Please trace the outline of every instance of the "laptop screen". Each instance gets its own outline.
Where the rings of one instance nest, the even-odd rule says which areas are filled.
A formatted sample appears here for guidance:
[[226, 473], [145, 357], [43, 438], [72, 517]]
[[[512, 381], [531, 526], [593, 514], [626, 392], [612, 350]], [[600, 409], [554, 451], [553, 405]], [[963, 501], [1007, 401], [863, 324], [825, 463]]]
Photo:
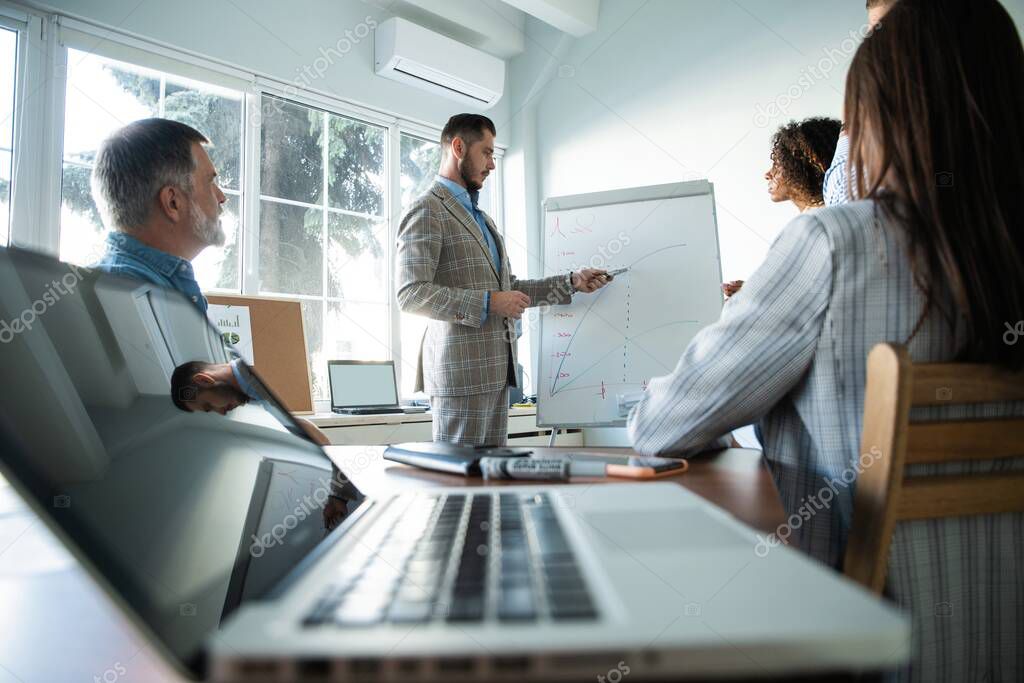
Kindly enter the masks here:
[[329, 377], [332, 401], [332, 408], [377, 407], [398, 406], [398, 398], [393, 361], [329, 361]]
[[[80, 561], [129, 607], [135, 619], [187, 668], [198, 672], [202, 644], [229, 613], [249, 601], [261, 598], [320, 543], [354, 507], [360, 496], [252, 371], [239, 361], [198, 309], [179, 293], [143, 282], [104, 275], [31, 253], [0, 249], [0, 374], [6, 387], [0, 394], [0, 461], [3, 471], [45, 521], [58, 529]], [[240, 390], [234, 373], [241, 373], [248, 389]], [[202, 371], [215, 383], [196, 378]]]

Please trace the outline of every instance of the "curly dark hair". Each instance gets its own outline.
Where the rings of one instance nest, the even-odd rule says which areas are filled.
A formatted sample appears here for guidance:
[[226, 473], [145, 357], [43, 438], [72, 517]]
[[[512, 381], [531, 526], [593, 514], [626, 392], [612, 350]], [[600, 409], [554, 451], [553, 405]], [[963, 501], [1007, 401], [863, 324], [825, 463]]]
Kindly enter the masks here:
[[772, 138], [771, 158], [780, 178], [796, 197], [810, 205], [823, 205], [823, 186], [825, 172], [831, 165], [842, 126], [841, 121], [823, 117], [814, 117], [799, 122], [793, 121], [781, 127]]

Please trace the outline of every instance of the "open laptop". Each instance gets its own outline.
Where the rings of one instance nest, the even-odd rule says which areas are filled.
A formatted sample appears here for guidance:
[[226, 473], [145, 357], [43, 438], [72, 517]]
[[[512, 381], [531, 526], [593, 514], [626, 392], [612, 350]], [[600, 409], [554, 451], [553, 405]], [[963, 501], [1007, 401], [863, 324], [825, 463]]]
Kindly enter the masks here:
[[415, 406], [405, 407], [399, 405], [397, 385], [393, 361], [331, 360], [328, 365], [332, 412], [344, 414], [361, 415], [396, 413], [416, 414], [425, 412], [428, 408]]
[[[365, 461], [331, 463], [269, 391], [226, 414], [183, 412], [171, 401], [169, 377], [184, 362], [226, 363], [234, 355], [192, 303], [171, 290], [70, 267], [45, 257], [0, 248], [0, 465], [8, 479], [158, 653], [186, 676], [230, 681], [427, 680], [554, 680], [558, 679], [750, 676], [887, 669], [906, 661], [911, 641], [906, 617], [837, 573], [783, 546], [760, 554], [758, 534], [703, 499], [672, 483], [432, 488], [362, 500], [346, 473], [360, 473]], [[176, 398], [197, 399], [187, 386]]]

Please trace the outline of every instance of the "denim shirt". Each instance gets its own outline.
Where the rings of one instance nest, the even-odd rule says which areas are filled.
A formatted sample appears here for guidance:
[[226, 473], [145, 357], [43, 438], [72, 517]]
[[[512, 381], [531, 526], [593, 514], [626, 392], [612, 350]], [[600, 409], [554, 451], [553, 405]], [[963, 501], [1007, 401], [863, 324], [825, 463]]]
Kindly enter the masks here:
[[126, 233], [113, 231], [106, 238], [106, 254], [91, 267], [112, 274], [141, 280], [179, 291], [192, 301], [206, 315], [208, 304], [195, 278], [191, 263], [187, 260], [148, 246]]

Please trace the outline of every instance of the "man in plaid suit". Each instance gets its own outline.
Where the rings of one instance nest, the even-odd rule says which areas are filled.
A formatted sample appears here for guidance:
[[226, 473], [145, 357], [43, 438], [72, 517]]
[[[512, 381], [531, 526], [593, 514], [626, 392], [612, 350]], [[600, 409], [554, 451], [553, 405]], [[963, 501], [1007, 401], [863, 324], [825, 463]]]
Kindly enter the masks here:
[[403, 219], [397, 239], [397, 297], [401, 310], [431, 318], [421, 343], [415, 388], [431, 396], [434, 440], [474, 445], [507, 443], [508, 387], [516, 384], [516, 322], [528, 306], [567, 304], [575, 291], [594, 292], [609, 281], [606, 271], [589, 269], [538, 280], [518, 280], [511, 273], [502, 238], [490, 217], [477, 207], [478, 192], [493, 168], [494, 124], [485, 115], [459, 114], [450, 118], [441, 135], [442, 162], [435, 184], [414, 202]]

